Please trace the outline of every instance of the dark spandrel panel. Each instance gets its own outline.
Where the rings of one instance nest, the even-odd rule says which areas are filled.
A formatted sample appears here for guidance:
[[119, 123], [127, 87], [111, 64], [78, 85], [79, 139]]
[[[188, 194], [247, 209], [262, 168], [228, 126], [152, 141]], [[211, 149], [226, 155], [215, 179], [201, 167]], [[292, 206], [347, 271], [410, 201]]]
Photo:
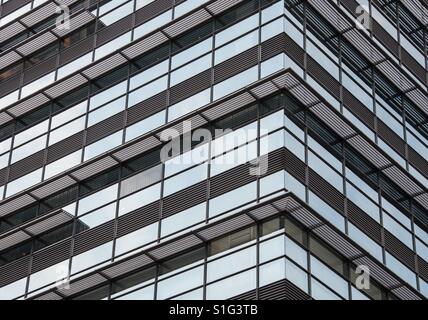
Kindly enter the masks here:
[[406, 157], [405, 150], [405, 143], [396, 133], [380, 120], [378, 120], [377, 124], [378, 128], [378, 132], [380, 137], [391, 145], [401, 156], [405, 158]]
[[8, 180], [9, 182], [13, 180], [17, 179], [43, 166], [45, 155], [45, 150], [41, 150], [13, 164], [9, 167], [10, 171]]
[[133, 19], [132, 21], [133, 15], [129, 15], [112, 24], [102, 29], [97, 35], [97, 47], [98, 47], [113, 39], [122, 34], [130, 30], [131, 30]]
[[340, 213], [344, 214], [344, 197], [342, 193], [341, 193], [335, 188], [323, 179], [316, 172], [309, 168], [309, 185], [310, 189], [326, 202]]
[[73, 256], [74, 256], [113, 240], [114, 235], [114, 231], [115, 221], [113, 220], [94, 228], [84, 231], [76, 236], [74, 239], [74, 245]]
[[164, 91], [148, 99], [143, 101], [136, 105], [128, 109], [127, 114], [127, 126], [131, 125], [153, 114], [165, 109], [167, 105], [167, 91]]
[[305, 54], [302, 48], [296, 43], [287, 35], [285, 35], [285, 50], [286, 54], [294, 60], [300, 67], [304, 68], [304, 56]]
[[162, 217], [165, 218], [174, 214], [190, 208], [199, 204], [207, 200], [207, 181], [203, 181], [193, 186], [183, 190], [163, 199], [163, 208]]
[[329, 91], [336, 99], [340, 100], [340, 85], [338, 81], [332, 77], [329, 73], [324, 70], [322, 66], [315, 61], [315, 60], [308, 56], [307, 59], [307, 70], [309, 74], [313, 77]]
[[20, 279], [28, 275], [29, 266], [30, 260], [30, 256], [26, 256], [7, 265], [0, 267], [0, 287], [4, 286]]
[[201, 91], [210, 87], [211, 83], [211, 74], [213, 70], [209, 69], [193, 77], [186, 80], [175, 86], [170, 89], [170, 104], [172, 105], [181, 101]]
[[28, 3], [32, 1], [30, 0], [13, 0], [5, 3], [1, 6], [1, 17], [3, 17], [22, 7], [23, 6]]
[[33, 257], [31, 272], [32, 273], [42, 270], [57, 263], [61, 262], [69, 258], [70, 254], [71, 246], [71, 238], [44, 249], [39, 252], [34, 254]]
[[357, 98], [346, 89], [342, 87], [343, 97], [343, 102], [346, 107], [350, 110], [371, 129], [374, 130], [374, 114], [369, 111], [365, 105], [360, 102]]
[[392, 52], [394, 56], [398, 57], [399, 55], [399, 48], [398, 44], [382, 26], [374, 19], [371, 20], [372, 27], [372, 31], [375, 37]]
[[60, 56], [59, 61], [60, 66], [64, 65], [85, 54], [89, 52], [93, 49], [94, 45], [94, 35], [92, 35], [79, 42], [79, 44], [61, 52]]
[[156, 201], [156, 202], [143, 207], [136, 210], [123, 216], [119, 217], [118, 222], [117, 233], [117, 237], [121, 237], [144, 227], [151, 224], [159, 221], [160, 215], [160, 201]]
[[409, 162], [414, 166], [419, 169], [422, 173], [425, 173], [425, 175], [428, 175], [428, 161], [424, 158], [417, 152], [412, 148], [409, 145], [408, 147], [408, 154]]
[[86, 142], [86, 146], [116, 132], [124, 127], [124, 121], [125, 111], [115, 115], [87, 129]]
[[362, 230], [378, 243], [381, 244], [381, 226], [357, 206], [349, 200], [347, 201], [348, 215], [349, 220]]
[[385, 247], [388, 251], [392, 253], [409, 268], [414, 271], [416, 270], [415, 265], [415, 253], [409, 248], [400, 241], [392, 234], [388, 230], [384, 230], [385, 243]]
[[258, 47], [254, 47], [232, 58], [221, 63], [214, 67], [214, 82], [218, 83], [255, 65], [257, 65], [258, 61]]
[[245, 164], [227, 171], [212, 178], [210, 182], [210, 198], [214, 198], [222, 194], [226, 193], [251, 182], [257, 180], [257, 176], [250, 175], [250, 171], [251, 165]]
[[54, 56], [36, 65], [29, 69], [24, 73], [24, 77], [23, 84], [24, 85], [36, 80], [38, 78], [42, 76], [47, 74], [52, 71], [56, 68], [57, 57], [55, 56]]
[[75, 151], [82, 149], [83, 137], [83, 132], [80, 132], [69, 137], [51, 146], [46, 150], [48, 150], [47, 163], [53, 162]]
[[162, 12], [172, 7], [173, 1], [174, 0], [157, 0], [143, 7], [136, 11], [135, 16], [136, 22], [134, 24], [139, 25], [145, 22], [158, 15]]
[[406, 51], [404, 50], [405, 49], [401, 50], [401, 56], [403, 64], [410, 70], [411, 70], [416, 77], [423, 83], [427, 84], [427, 73], [425, 69]]
[[292, 174], [294, 178], [298, 179], [301, 182], [305, 184], [306, 171], [306, 167], [304, 163], [298, 158], [288, 150], [285, 150], [285, 170]]
[[418, 257], [417, 264], [418, 262], [418, 267], [419, 275], [426, 281], [428, 281], [428, 262], [427, 262], [423, 259], [420, 257]]
[[261, 60], [266, 60], [280, 53], [285, 51], [286, 41], [286, 35], [282, 33], [272, 38], [265, 41], [261, 44]]

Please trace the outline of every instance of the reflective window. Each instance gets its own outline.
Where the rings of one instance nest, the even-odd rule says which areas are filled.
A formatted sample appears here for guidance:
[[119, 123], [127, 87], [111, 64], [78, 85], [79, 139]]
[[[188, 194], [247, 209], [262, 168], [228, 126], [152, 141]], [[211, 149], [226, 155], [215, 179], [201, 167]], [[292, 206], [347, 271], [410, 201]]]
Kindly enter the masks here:
[[84, 157], [84, 161], [88, 160], [101, 154], [120, 145], [122, 143], [123, 131], [121, 130], [102, 139], [96, 142], [85, 147]]
[[231, 209], [235, 208], [246, 203], [256, 199], [257, 191], [257, 183], [251, 183], [239, 188], [213, 199], [209, 200], [209, 216], [213, 217]]
[[45, 167], [44, 179], [49, 179], [49, 178], [67, 170], [81, 163], [81, 160], [82, 150], [79, 150], [66, 156], [47, 165]]
[[207, 281], [210, 282], [224, 277], [255, 265], [256, 263], [256, 247], [252, 245], [252, 247], [238, 251], [238, 252], [231, 254], [217, 260], [208, 263], [207, 268]]
[[99, 191], [95, 193], [80, 200], [78, 206], [78, 215], [81, 215], [105, 204], [112, 201], [117, 198], [117, 191], [118, 185], [116, 184], [109, 187]]
[[135, 249], [147, 244], [156, 240], [158, 236], [158, 229], [159, 223], [154, 223], [136, 231], [121, 237], [116, 240], [115, 255], [117, 256]]
[[94, 266], [111, 259], [112, 255], [113, 242], [109, 242], [90, 250], [73, 257], [72, 260], [71, 274], [74, 274], [83, 270], [90, 271], [85, 269], [87, 269]]
[[163, 280], [158, 283], [158, 287], [157, 298], [162, 300], [180, 293], [191, 289], [203, 284], [204, 274], [204, 270], [203, 266], [201, 266], [182, 273], [167, 279]]
[[89, 127], [106, 119], [124, 110], [125, 108], [126, 101], [126, 97], [123, 97], [109, 103], [98, 109], [88, 114], [88, 122], [87, 126]]
[[97, 60], [109, 54], [118, 49], [131, 42], [131, 31], [128, 32], [105, 44], [99, 47], [95, 50], [95, 60]]
[[170, 106], [168, 109], [168, 121], [172, 121], [191, 112], [208, 104], [212, 100], [210, 95], [211, 89], [206, 89], [178, 103]]
[[143, 135], [144, 134], [156, 129], [165, 123], [166, 113], [165, 111], [161, 111], [126, 128], [126, 139], [125, 137], [126, 142]]
[[167, 196], [180, 190], [184, 189], [201, 181], [207, 179], [208, 171], [208, 166], [205, 162], [204, 164], [200, 165], [183, 173], [168, 179], [164, 183], [164, 196]]
[[160, 198], [160, 183], [155, 185], [141, 191], [125, 198], [119, 201], [119, 215], [122, 215], [132, 211], [157, 200]]
[[222, 300], [230, 298], [249, 291], [256, 288], [256, 271], [253, 269], [228, 278], [214, 283], [207, 286], [206, 292], [206, 296], [207, 300]]
[[83, 116], [61, 127], [50, 132], [49, 141], [49, 145], [52, 145], [73, 135], [85, 129], [86, 116]]
[[208, 69], [212, 66], [212, 54], [208, 54], [182, 67], [171, 73], [171, 86], [174, 86], [183, 81], [190, 78], [195, 75], [200, 73]]
[[205, 202], [201, 204], [188, 209], [169, 217], [162, 219], [161, 232], [161, 237], [164, 237], [179, 231], [187, 228], [201, 222], [205, 221], [206, 217], [206, 204]]

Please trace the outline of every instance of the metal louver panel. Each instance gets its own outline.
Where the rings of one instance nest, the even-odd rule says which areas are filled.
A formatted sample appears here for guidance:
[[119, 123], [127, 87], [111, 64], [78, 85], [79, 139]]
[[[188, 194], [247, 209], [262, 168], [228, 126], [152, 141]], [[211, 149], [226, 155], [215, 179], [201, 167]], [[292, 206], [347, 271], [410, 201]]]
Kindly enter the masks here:
[[37, 200], [27, 194], [23, 194], [23, 195], [17, 197], [9, 201], [2, 203], [0, 207], [0, 217], [6, 215], [11, 212], [15, 211], [28, 205], [35, 202]]
[[123, 54], [130, 59], [132, 59], [150, 50], [151, 49], [156, 47], [162, 43], [167, 41], [168, 39], [169, 38], [162, 33], [160, 31], [134, 44], [127, 48], [122, 51]]
[[211, 240], [235, 230], [242, 228], [254, 223], [253, 219], [246, 215], [242, 215], [235, 218], [229, 219], [228, 220], [213, 226], [205, 229], [197, 233], [199, 237], [202, 237], [206, 241]]
[[118, 152], [114, 153], [115, 158], [120, 160], [121, 161], [125, 161], [135, 156], [143, 153], [155, 147], [160, 145], [161, 143], [159, 140], [152, 136], [149, 137], [134, 144], [126, 147]]
[[400, 285], [400, 283], [396, 278], [380, 267], [373, 261], [367, 257], [363, 257], [354, 260], [354, 264], [362, 266], [366, 266], [370, 268], [370, 274], [382, 285], [387, 288], [391, 288], [396, 287]]
[[197, 25], [211, 18], [211, 15], [203, 8], [184, 18], [163, 29], [164, 32], [171, 38], [183, 33], [188, 30]]
[[11, 51], [1, 56], [0, 63], [0, 69], [12, 64], [17, 61], [21, 59], [21, 55], [20, 55], [14, 51]]
[[132, 258], [128, 260], [122, 261], [115, 265], [107, 268], [102, 271], [102, 273], [111, 278], [114, 278], [145, 266], [153, 262], [153, 260], [146, 255], [143, 254], [136, 257]]
[[259, 300], [300, 300], [298, 301], [305, 300], [311, 300], [311, 297], [295, 285], [286, 279], [279, 281], [260, 288], [259, 291]]
[[9, 284], [28, 275], [30, 256], [26, 256], [10, 263], [4, 266], [0, 267], [0, 288]]
[[404, 264], [408, 267], [413, 271], [416, 271], [415, 262], [415, 253], [409, 248], [400, 241], [392, 234], [388, 230], [384, 230], [385, 248], [396, 257]]
[[217, 14], [226, 10], [243, 1], [244, 0], [218, 0], [220, 1], [215, 1], [215, 2], [208, 5], [207, 8], [212, 14], [217, 15]]
[[118, 162], [112, 158], [108, 156], [105, 157], [94, 162], [85, 167], [76, 170], [71, 173], [71, 176], [76, 179], [76, 180], [81, 181], [98, 173], [114, 166], [118, 164]]
[[202, 203], [207, 200], [207, 181], [204, 181], [171, 195], [164, 198], [163, 203], [163, 208], [162, 217], [164, 218], [168, 217], [185, 210]]
[[385, 157], [378, 152], [375, 147], [372, 146], [367, 142], [360, 136], [356, 136], [349, 139], [348, 138], [348, 143], [353, 147], [376, 166], [378, 169], [391, 165], [391, 162]]
[[328, 20], [330, 24], [334, 25], [340, 32], [344, 32], [344, 31], [349, 29], [353, 26], [343, 17], [343, 15], [336, 11], [329, 3], [322, 0], [309, 0], [309, 2], [318, 12], [322, 13], [324, 17]]
[[63, 289], [58, 289], [59, 293], [65, 296], [71, 296], [79, 292], [84, 291], [84, 290], [100, 284], [107, 281], [108, 280], [99, 274], [94, 274], [90, 276], [81, 281], [77, 281], [72, 283], [69, 288]]
[[19, 231], [7, 236], [0, 239], [0, 251], [2, 251], [10, 247], [22, 242], [31, 238], [29, 234], [28, 234], [23, 231]]
[[160, 216], [160, 201], [155, 202], [138, 209], [119, 217], [118, 222], [117, 237], [121, 237], [158, 221]]
[[363, 253], [360, 250], [351, 244], [346, 242], [344, 238], [337, 233], [334, 232], [329, 226], [323, 225], [313, 230], [313, 232], [324, 239], [330, 246], [334, 248], [338, 248], [343, 255], [347, 258], [350, 259], [353, 257], [359, 256]]
[[21, 24], [20, 22], [16, 21], [10, 25], [0, 30], [0, 42], [3, 42], [15, 35], [18, 34], [23, 31], [26, 30], [26, 27]]
[[182, 82], [170, 88], [170, 104], [175, 104], [201, 91], [210, 87], [212, 80], [212, 68], [205, 71]]
[[87, 82], [87, 79], [83, 77], [83, 76], [79, 74], [75, 74], [75, 75], [62, 81], [61, 81], [55, 85], [45, 90], [45, 94], [46, 94], [52, 98], [56, 98], [70, 91], [71, 90], [76, 88]]
[[55, 35], [50, 32], [45, 32], [31, 40], [20, 46], [15, 50], [19, 52], [19, 53], [25, 56], [27, 56], [32, 53], [44, 47], [58, 39]]
[[13, 118], [13, 117], [8, 114], [5, 112], [1, 112], [0, 115], [0, 125], [2, 125], [14, 119]]
[[44, 95], [40, 93], [24, 101], [17, 104], [8, 110], [10, 113], [16, 117], [18, 117], [50, 101], [49, 100], [45, 95]]
[[73, 17], [69, 20], [70, 24], [70, 28], [56, 27], [51, 31], [59, 37], [62, 37], [68, 34], [82, 26], [90, 22], [95, 19], [95, 16], [89, 12], [85, 11]]
[[112, 220], [108, 222], [94, 228], [86, 230], [74, 237], [73, 256], [79, 255], [84, 252], [106, 243], [114, 239], [114, 232], [115, 222], [116, 221]]
[[381, 244], [382, 235], [381, 226], [374, 220], [363, 211], [359, 207], [349, 200], [347, 200], [348, 216], [349, 221], [350, 221], [363, 231], [378, 243]]
[[77, 182], [70, 177], [68, 176], [64, 176], [62, 177], [44, 185], [39, 188], [34, 190], [29, 193], [36, 198], [42, 199], [48, 196], [66, 188]]
[[55, 14], [57, 6], [54, 2], [50, 2], [50, 3], [35, 10], [21, 19], [20, 22], [27, 26], [28, 27], [30, 27], [44, 20], [45, 18]]
[[413, 182], [409, 177], [396, 167], [390, 167], [383, 170], [386, 176], [390, 177], [393, 181], [400, 181], [400, 187], [404, 189], [408, 194], [412, 195], [415, 195], [420, 193], [423, 192], [423, 189], [417, 185], [413, 183]]
[[82, 74], [91, 79], [94, 79], [105, 73], [110, 71], [118, 66], [127, 62], [127, 59], [122, 56], [122, 55], [118, 53], [98, 63], [83, 71]]
[[340, 136], [343, 138], [346, 138], [355, 135], [356, 133], [352, 128], [333, 111], [323, 104], [318, 104], [309, 109], [313, 113], [325, 123]]
[[214, 106], [214, 107], [202, 112], [203, 116], [211, 121], [215, 120], [219, 118], [228, 113], [232, 112], [241, 108], [246, 105], [250, 104], [250, 103], [255, 101], [255, 98], [245, 91], [244, 93], [240, 94], [221, 103]]
[[67, 240], [60, 242], [36, 252], [33, 256], [32, 266], [31, 273], [35, 273], [46, 268], [61, 262], [69, 258], [71, 251], [71, 239], [67, 239]]
[[158, 260], [162, 259], [172, 254], [175, 254], [183, 251], [187, 249], [203, 243], [200, 239], [193, 235], [190, 235], [186, 237], [172, 243], [167, 244], [159, 248], [155, 248], [155, 249], [149, 251], [150, 256], [151, 256]]
[[256, 46], [241, 53], [236, 56], [225, 61], [219, 64], [214, 67], [214, 83], [218, 83], [243, 71], [248, 69], [253, 66], [257, 65], [258, 61], [258, 47]]

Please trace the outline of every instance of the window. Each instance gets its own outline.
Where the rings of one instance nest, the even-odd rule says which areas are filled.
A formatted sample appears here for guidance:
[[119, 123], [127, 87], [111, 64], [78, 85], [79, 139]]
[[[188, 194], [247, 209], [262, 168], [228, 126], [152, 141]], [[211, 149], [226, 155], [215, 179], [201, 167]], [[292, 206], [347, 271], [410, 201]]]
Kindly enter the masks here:
[[161, 183], [155, 185], [138, 192], [119, 201], [119, 215], [123, 215], [134, 210], [153, 202], [160, 198], [160, 187]]
[[206, 296], [207, 300], [222, 300], [230, 298], [249, 291], [256, 288], [256, 273], [255, 268], [251, 270], [247, 271], [212, 284], [208, 285], [206, 291]]
[[235, 232], [229, 235], [223, 237], [219, 239], [211, 241], [209, 247], [209, 253], [211, 256], [228, 250], [253, 240], [256, 238], [256, 227], [250, 227], [239, 231]]
[[157, 299], [165, 299], [171, 297], [180, 293], [191, 289], [203, 284], [204, 274], [204, 268], [205, 267], [201, 266], [182, 273], [167, 279], [163, 280], [158, 283]]
[[117, 256], [125, 253], [140, 247], [156, 240], [158, 236], [158, 229], [159, 223], [154, 223], [136, 231], [121, 237], [116, 240], [115, 255]]
[[126, 128], [126, 139], [125, 137], [126, 142], [143, 135], [148, 132], [154, 130], [165, 123], [166, 113], [165, 111], [161, 111], [138, 122]]
[[[71, 275], [94, 266], [111, 259], [112, 255], [113, 242], [109, 242], [90, 250], [73, 257], [72, 260]], [[87, 269], [85, 273], [89, 271]]]
[[224, 212], [245, 204], [251, 201], [256, 199], [257, 195], [257, 184], [258, 183], [254, 182], [241, 187], [234, 190], [225, 194], [210, 200], [209, 201], [210, 206], [209, 215], [211, 218], [216, 216]]
[[162, 219], [161, 232], [161, 237], [165, 237], [176, 232], [183, 230], [198, 223], [204, 222], [206, 217], [206, 202], [198, 205], [169, 217]]
[[83, 214], [99, 207], [103, 205], [116, 199], [117, 197], [117, 191], [118, 185], [114, 183], [114, 185], [99, 191], [91, 195], [84, 198], [79, 201], [78, 210], [78, 214], [79, 216]]
[[191, 112], [208, 104], [212, 100], [210, 95], [211, 89], [206, 89], [174, 105], [171, 105], [168, 109], [168, 121], [172, 121], [181, 117]]
[[216, 260], [208, 263], [207, 268], [207, 281], [211, 282], [224, 277], [231, 274], [236, 273], [244, 269], [254, 266], [256, 263], [256, 246], [251, 246], [251, 247], [244, 249]]
[[123, 136], [123, 130], [121, 130], [85, 147], [84, 157], [84, 161], [85, 161], [92, 158], [97, 156], [120, 145], [121, 145]]
[[52, 145], [69, 137], [83, 130], [84, 130], [85, 126], [86, 116], [83, 116], [61, 127], [50, 132], [49, 143], [49, 145]]
[[171, 73], [171, 87], [176, 85], [181, 82], [190, 78], [195, 75], [200, 73], [210, 68], [212, 64], [212, 54], [208, 54], [204, 56]]
[[164, 186], [164, 195], [165, 197], [169, 195], [191, 186], [206, 179], [208, 175], [208, 163], [203, 164], [198, 166], [166, 180], [165, 179]]
[[102, 107], [88, 114], [88, 122], [87, 126], [89, 127], [94, 125], [120, 112], [124, 110], [125, 108], [126, 101], [126, 97], [122, 97], [105, 105]]

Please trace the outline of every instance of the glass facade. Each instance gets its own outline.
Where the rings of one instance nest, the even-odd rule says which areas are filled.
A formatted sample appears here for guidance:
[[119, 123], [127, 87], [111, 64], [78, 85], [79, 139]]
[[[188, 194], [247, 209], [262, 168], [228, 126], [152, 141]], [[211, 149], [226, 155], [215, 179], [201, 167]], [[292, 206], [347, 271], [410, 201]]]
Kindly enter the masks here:
[[[27, 1], [17, 9], [11, 0], [2, 2], [0, 9], [0, 82], [0, 252], [0, 299], [210, 300], [227, 299], [265, 299], [279, 286], [285, 289], [277, 299], [356, 300], [414, 300], [428, 298], [428, 102], [427, 29], [422, 20], [428, 16], [428, 8], [414, 0], [422, 15], [399, 1], [242, 0], [130, 1], [75, 1], [69, 6], [71, 30], [58, 29], [59, 12], [52, 10], [50, 1]], [[9, 33], [19, 23], [29, 21], [36, 12], [45, 16], [30, 28]], [[364, 28], [360, 13], [368, 14], [369, 27]]]

